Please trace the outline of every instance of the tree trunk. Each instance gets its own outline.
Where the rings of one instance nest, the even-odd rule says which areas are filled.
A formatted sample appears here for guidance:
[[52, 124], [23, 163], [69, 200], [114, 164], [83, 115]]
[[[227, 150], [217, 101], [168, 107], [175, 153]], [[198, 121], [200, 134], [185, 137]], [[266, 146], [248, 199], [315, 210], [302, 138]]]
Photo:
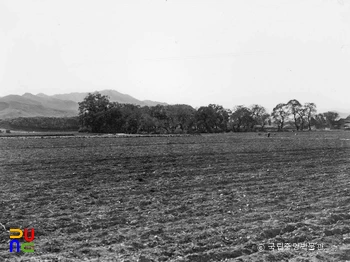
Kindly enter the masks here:
[[296, 114], [294, 114], [294, 119], [295, 125], [297, 132], [299, 129], [299, 125], [298, 127], [297, 121]]

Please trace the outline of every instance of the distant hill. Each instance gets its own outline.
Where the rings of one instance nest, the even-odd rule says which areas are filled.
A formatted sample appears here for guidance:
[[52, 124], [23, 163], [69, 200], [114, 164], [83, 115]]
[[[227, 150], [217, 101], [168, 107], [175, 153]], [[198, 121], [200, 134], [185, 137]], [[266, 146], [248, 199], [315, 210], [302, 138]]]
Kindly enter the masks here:
[[27, 93], [21, 96], [17, 95], [10, 95], [0, 98], [0, 119], [22, 117], [44, 116], [49, 117], [63, 117], [76, 116], [77, 114], [78, 106], [76, 102], [62, 100], [50, 97], [41, 97]]
[[[142, 101], [135, 98], [129, 95], [121, 93], [117, 91], [113, 90], [103, 90], [101, 91], [96, 91], [100, 93], [100, 94], [109, 96], [109, 99], [111, 102], [126, 103], [134, 104], [142, 106], [154, 106], [158, 104], [165, 105], [167, 104], [165, 103], [148, 100], [144, 100]], [[76, 102], [80, 102], [87, 96], [89, 92], [84, 92], [81, 93], [77, 92], [73, 92], [75, 93], [61, 94], [57, 94], [52, 96], [52, 97], [64, 100], [71, 100]]]
[[[11, 95], [0, 97], [0, 119], [23, 117], [70, 117], [78, 115], [78, 102], [82, 102], [88, 93], [88, 92], [81, 93], [59, 94], [50, 96], [42, 93], [35, 95], [28, 93], [23, 94], [22, 96], [18, 95]], [[154, 106], [158, 104], [166, 105], [166, 103], [157, 102], [148, 100], [142, 101], [135, 98], [129, 95], [120, 93], [114, 90], [103, 90], [98, 92], [109, 97], [111, 102], [128, 103], [144, 106], [146, 105], [150, 106]]]

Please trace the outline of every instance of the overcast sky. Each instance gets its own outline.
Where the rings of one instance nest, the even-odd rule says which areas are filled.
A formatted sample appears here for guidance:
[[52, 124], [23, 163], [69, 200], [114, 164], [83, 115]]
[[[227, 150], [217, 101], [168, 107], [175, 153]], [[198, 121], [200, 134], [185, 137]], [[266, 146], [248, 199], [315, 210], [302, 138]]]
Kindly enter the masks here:
[[142, 100], [147, 99], [170, 103], [185, 103], [195, 107], [216, 103], [228, 108], [242, 104], [248, 106], [257, 102], [271, 110], [276, 104], [296, 98], [301, 102], [315, 102], [319, 110], [326, 109], [350, 110], [350, 0], [168, 0], [58, 0], [54, 1], [36, 0], [0, 0], [0, 97], [10, 94], [41, 93], [51, 94], [114, 89]]

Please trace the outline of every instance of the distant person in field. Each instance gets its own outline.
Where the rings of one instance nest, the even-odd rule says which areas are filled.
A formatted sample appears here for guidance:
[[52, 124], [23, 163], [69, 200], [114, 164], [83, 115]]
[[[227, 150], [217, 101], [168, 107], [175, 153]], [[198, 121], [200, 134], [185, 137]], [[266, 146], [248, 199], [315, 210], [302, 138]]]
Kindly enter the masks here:
[[270, 133], [268, 133], [267, 136], [270, 137]]

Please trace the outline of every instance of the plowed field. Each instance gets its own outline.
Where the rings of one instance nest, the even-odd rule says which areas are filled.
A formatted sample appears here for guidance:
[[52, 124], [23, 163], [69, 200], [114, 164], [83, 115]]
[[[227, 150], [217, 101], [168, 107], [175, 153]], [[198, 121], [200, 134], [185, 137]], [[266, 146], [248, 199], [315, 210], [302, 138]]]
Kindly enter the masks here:
[[[175, 137], [20, 137], [0, 138], [0, 261], [67, 261], [289, 261], [350, 261], [350, 132], [306, 132], [295, 135], [291, 133], [278, 133], [269, 137], [255, 133], [227, 134]], [[35, 228], [35, 253], [9, 253], [9, 232], [10, 228]]]

